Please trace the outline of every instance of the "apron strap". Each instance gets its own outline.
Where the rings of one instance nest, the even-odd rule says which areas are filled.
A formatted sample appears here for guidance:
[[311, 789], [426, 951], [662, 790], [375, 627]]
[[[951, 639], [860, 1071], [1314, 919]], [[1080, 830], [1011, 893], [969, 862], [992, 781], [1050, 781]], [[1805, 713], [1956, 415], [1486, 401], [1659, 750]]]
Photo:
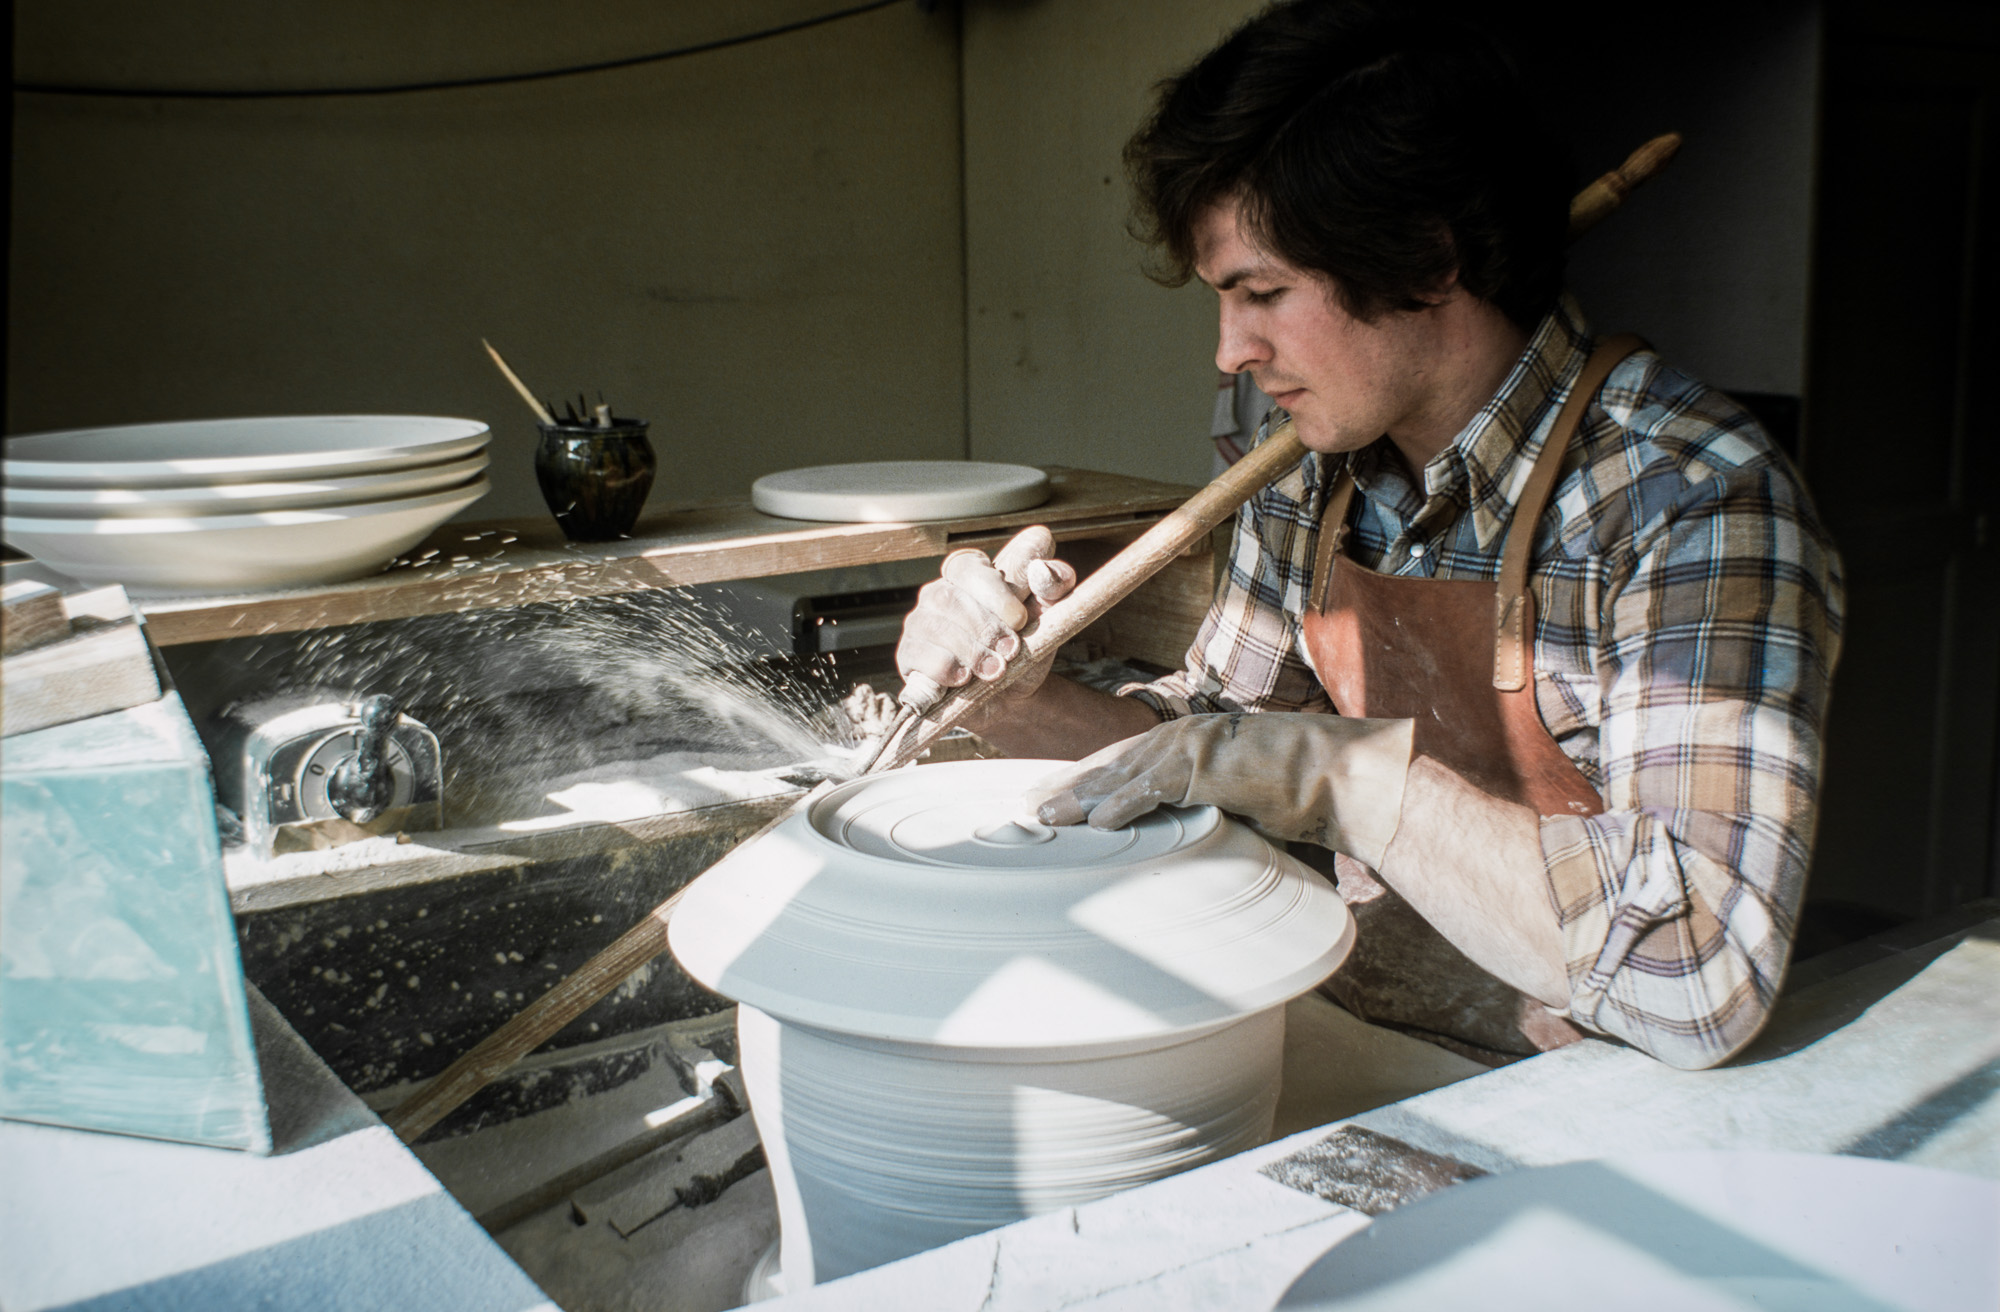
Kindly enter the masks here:
[[1342, 551], [1349, 529], [1347, 518], [1356, 484], [1350, 467], [1344, 465], [1329, 498], [1321, 520], [1313, 570], [1310, 582], [1312, 610], [1324, 610], [1330, 580], [1333, 556]]
[[1619, 334], [1598, 343], [1570, 391], [1538, 455], [1512, 517], [1502, 550], [1502, 566], [1496, 591], [1494, 688], [1503, 691], [1519, 691], [1527, 686], [1533, 674], [1531, 650], [1534, 627], [1532, 593], [1527, 584], [1534, 533], [1566, 453], [1586, 411], [1612, 370], [1631, 355], [1647, 346], [1637, 335]]

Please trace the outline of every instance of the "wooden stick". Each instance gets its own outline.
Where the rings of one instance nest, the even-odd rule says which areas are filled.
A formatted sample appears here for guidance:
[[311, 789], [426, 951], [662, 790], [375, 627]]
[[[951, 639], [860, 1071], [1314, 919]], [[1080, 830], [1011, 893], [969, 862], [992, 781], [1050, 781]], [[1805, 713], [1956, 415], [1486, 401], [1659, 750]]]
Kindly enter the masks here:
[[[602, 998], [617, 988], [629, 975], [668, 950], [667, 928], [673, 912], [685, 891], [684, 887], [665, 900], [623, 935], [562, 980], [454, 1062], [385, 1117], [386, 1124], [406, 1143], [411, 1143]], [[837, 781], [823, 782], [744, 841], [753, 842], [831, 790]]]
[[570, 1020], [618, 987], [627, 976], [666, 950], [667, 923], [681, 895], [678, 891], [628, 931], [451, 1064], [384, 1119], [392, 1130], [409, 1144], [566, 1025]]
[[486, 339], [482, 338], [482, 344], [501, 373], [542, 422], [550, 427], [556, 427], [556, 420], [546, 406], [538, 400]]
[[[911, 759], [971, 710], [1006, 688], [1020, 673], [1054, 651], [1148, 579], [1198, 537], [1211, 530], [1270, 481], [1298, 463], [1305, 450], [1288, 423], [1077, 586], [1069, 596], [1050, 606], [1023, 636], [1023, 648], [999, 680], [964, 690], [894, 746], [897, 763]], [[411, 1142], [667, 948], [666, 927], [682, 893], [676, 892], [624, 935], [481, 1042], [390, 1114], [386, 1121], [405, 1142]], [[1619, 168], [1586, 188], [1571, 204], [1572, 239], [1610, 214], [1632, 189], [1658, 172], [1678, 148], [1680, 137], [1670, 134], [1646, 143]], [[835, 786], [832, 780], [819, 786], [744, 842], [753, 842]], [[487, 349], [523, 396], [542, 411], [489, 344]]]
[[1569, 239], [1574, 240], [1601, 221], [1622, 204], [1631, 191], [1660, 172], [1674, 156], [1683, 142], [1679, 133], [1667, 133], [1647, 141], [1631, 154], [1621, 166], [1603, 175], [1583, 189], [1573, 200], [1570, 209]]

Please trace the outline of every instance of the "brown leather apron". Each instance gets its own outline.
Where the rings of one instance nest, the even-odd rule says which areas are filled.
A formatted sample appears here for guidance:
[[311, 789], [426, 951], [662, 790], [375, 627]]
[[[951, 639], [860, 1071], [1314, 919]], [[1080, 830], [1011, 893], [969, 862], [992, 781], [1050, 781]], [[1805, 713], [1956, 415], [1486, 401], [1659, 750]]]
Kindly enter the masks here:
[[[1325, 508], [1312, 580], [1313, 604], [1301, 620], [1307, 653], [1337, 712], [1347, 716], [1415, 719], [1415, 753], [1437, 760], [1489, 794], [1532, 807], [1541, 815], [1600, 813], [1604, 802], [1545, 729], [1536, 708], [1532, 659], [1535, 622], [1529, 566], [1534, 533], [1575, 430], [1610, 370], [1644, 343], [1625, 335], [1600, 343], [1587, 362], [1537, 459], [1504, 538], [1499, 581], [1386, 576], [1359, 566], [1343, 552], [1355, 483], [1344, 471]], [[1585, 1032], [1476, 966], [1358, 861], [1342, 856], [1335, 863], [1337, 882], [1358, 922], [1355, 949], [1324, 989], [1362, 1018], [1471, 1046], [1473, 1056], [1524, 1055], [1573, 1042]]]

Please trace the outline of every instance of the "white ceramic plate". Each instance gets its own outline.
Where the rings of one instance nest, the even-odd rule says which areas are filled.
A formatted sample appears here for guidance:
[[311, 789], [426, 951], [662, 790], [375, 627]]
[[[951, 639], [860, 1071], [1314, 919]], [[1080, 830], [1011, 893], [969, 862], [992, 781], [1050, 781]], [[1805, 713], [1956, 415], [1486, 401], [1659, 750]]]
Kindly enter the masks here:
[[1048, 475], [1038, 468], [1016, 465], [958, 461], [890, 461], [832, 465], [797, 469], [761, 477], [752, 486], [752, 503], [762, 513], [780, 517], [815, 521], [880, 523], [951, 519], [1010, 512], [1043, 504], [1050, 494]]
[[277, 482], [229, 483], [184, 488], [10, 487], [3, 492], [6, 515], [31, 518], [186, 518], [366, 503], [444, 491], [467, 485], [487, 469], [491, 459], [482, 452], [465, 458], [384, 473], [338, 478], [307, 478]]
[[372, 573], [490, 490], [484, 477], [468, 486], [434, 494], [361, 504], [190, 518], [129, 518], [73, 519], [8, 517], [0, 522], [5, 541], [56, 569], [89, 583], [120, 583], [139, 595], [193, 595], [243, 593], [337, 582]]
[[490, 435], [486, 425], [476, 420], [420, 416], [348, 415], [205, 420], [69, 430], [6, 439], [0, 475], [9, 486], [134, 488], [184, 487], [380, 473], [469, 456], [484, 447]]

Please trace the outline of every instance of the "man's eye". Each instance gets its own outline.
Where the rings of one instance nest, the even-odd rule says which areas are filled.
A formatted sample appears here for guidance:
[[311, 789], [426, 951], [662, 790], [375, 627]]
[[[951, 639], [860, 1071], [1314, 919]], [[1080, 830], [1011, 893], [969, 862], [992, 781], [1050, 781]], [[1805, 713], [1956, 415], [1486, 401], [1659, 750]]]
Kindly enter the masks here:
[[1285, 288], [1280, 287], [1263, 291], [1251, 290], [1246, 289], [1248, 302], [1258, 305], [1267, 305], [1273, 303], [1284, 294]]

